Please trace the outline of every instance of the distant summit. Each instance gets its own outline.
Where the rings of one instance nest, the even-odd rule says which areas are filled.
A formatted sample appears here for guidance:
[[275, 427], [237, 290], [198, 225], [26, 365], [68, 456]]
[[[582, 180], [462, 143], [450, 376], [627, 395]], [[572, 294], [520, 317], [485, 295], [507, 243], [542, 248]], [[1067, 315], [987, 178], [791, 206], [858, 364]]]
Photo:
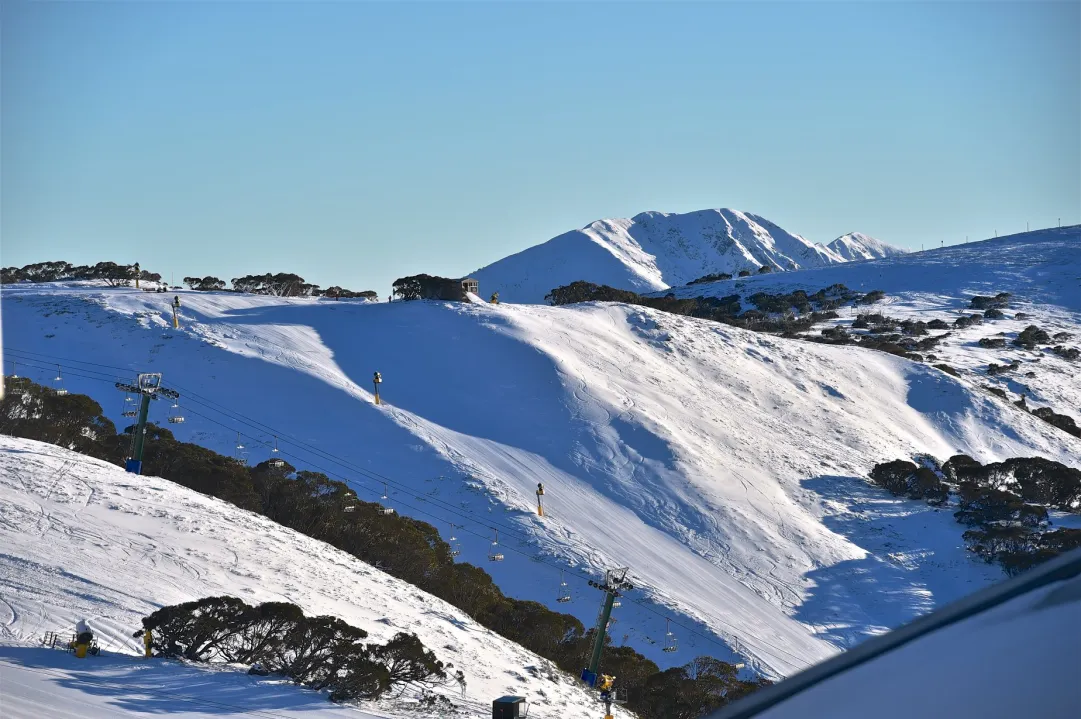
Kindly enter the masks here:
[[908, 250], [890, 245], [870, 236], [856, 232], [852, 232], [841, 236], [825, 246], [847, 261], [853, 261], [879, 259], [908, 253]]
[[[639, 292], [650, 292], [684, 284], [708, 274], [723, 273], [737, 274], [742, 270], [757, 271], [765, 265], [777, 272], [843, 263], [848, 259], [830, 248], [791, 233], [760, 216], [731, 209], [711, 209], [682, 214], [645, 212], [628, 219], [604, 219], [562, 235], [486, 266], [472, 274], [486, 291], [499, 291], [502, 301], [539, 304], [552, 289], [580, 279]], [[865, 238], [882, 247], [889, 247], [871, 238]]]

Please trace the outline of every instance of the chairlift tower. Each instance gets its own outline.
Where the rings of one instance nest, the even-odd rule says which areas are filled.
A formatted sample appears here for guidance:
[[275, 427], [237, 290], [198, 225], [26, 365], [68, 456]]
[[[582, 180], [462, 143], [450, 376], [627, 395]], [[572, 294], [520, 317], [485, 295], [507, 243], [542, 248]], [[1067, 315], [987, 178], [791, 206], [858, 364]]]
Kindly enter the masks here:
[[627, 579], [628, 567], [614, 569], [608, 570], [603, 584], [590, 580], [589, 585], [604, 592], [604, 597], [597, 621], [591, 658], [588, 667], [584, 668], [581, 675], [581, 680], [589, 686], [596, 687], [599, 666], [604, 646], [604, 642], [614, 603], [621, 593], [634, 588]]
[[143, 452], [145, 440], [146, 424], [151, 400], [156, 400], [161, 396], [171, 399], [176, 400], [180, 397], [180, 393], [161, 385], [162, 373], [139, 373], [134, 384], [116, 382], [114, 387], [123, 392], [140, 396], [140, 405], [137, 419], [133, 434], [130, 453], [125, 465], [126, 471], [136, 474], [141, 474]]

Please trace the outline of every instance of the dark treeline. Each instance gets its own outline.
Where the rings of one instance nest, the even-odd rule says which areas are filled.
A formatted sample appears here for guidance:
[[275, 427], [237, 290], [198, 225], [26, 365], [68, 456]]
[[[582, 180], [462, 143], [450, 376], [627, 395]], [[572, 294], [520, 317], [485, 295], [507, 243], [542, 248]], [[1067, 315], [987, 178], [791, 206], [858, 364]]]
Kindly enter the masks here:
[[94, 265], [76, 265], [63, 261], [54, 261], [27, 265], [21, 268], [9, 267], [0, 270], [0, 284], [13, 284], [19, 282], [43, 282], [89, 280], [103, 280], [110, 286], [128, 286], [137, 276], [140, 281], [160, 282], [162, 275], [142, 270], [138, 263], [127, 265], [110, 262], [100, 262]]
[[[200, 446], [177, 441], [169, 430], [150, 424], [146, 437], [143, 471], [247, 509], [353, 555], [458, 607], [483, 625], [577, 675], [588, 662], [594, 634], [574, 616], [552, 611], [539, 602], [507, 598], [482, 568], [452, 559], [451, 548], [431, 524], [407, 517], [384, 513], [382, 505], [360, 501], [349, 486], [318, 472], [298, 471], [287, 463], [277, 466], [269, 461], [250, 467]], [[607, 644], [602, 665], [603, 672], [618, 676], [617, 685], [629, 708], [645, 719], [679, 718], [692, 719], [769, 683], [739, 679], [734, 665], [703, 656], [684, 666], [660, 671], [657, 665], [629, 647]], [[8, 381], [9, 392], [0, 403], [0, 433], [52, 443], [120, 465], [128, 452], [131, 428], [119, 433], [96, 401], [82, 394], [60, 395], [25, 378]]]
[[142, 620], [143, 629], [135, 633], [137, 637], [147, 630], [153, 632], [151, 648], [156, 655], [198, 662], [221, 662], [251, 665], [254, 673], [283, 676], [310, 689], [329, 692], [330, 701], [375, 700], [394, 688], [412, 685], [424, 691], [447, 678], [446, 667], [414, 634], [398, 633], [385, 644], [365, 643], [368, 633], [333, 616], [307, 617], [297, 605], [281, 602], [267, 602], [254, 607], [233, 596], [211, 597], [161, 608]]
[[744, 309], [738, 294], [721, 297], [678, 298], [673, 292], [661, 297], [651, 297], [628, 291], [582, 281], [578, 281], [552, 290], [545, 298], [551, 305], [563, 305], [593, 301], [619, 302], [649, 307], [670, 313], [706, 319], [757, 331], [779, 333], [785, 336], [807, 338], [796, 333], [808, 330], [815, 324], [838, 316], [834, 310], [850, 302], [875, 302], [883, 296], [878, 290], [863, 296], [839, 283], [810, 294], [802, 290], [775, 294], [757, 292], [746, 299], [754, 308]]
[[898, 460], [876, 465], [870, 473], [871, 481], [898, 496], [924, 500], [935, 506], [947, 506], [950, 495], [956, 496], [955, 520], [970, 528], [962, 534], [968, 548], [987, 562], [997, 562], [1011, 577], [1061, 553], [1081, 546], [1081, 529], [1050, 529], [1048, 508], [1081, 514], [1081, 471], [1044, 458], [1013, 458], [1000, 462], [984, 465], [966, 455], [955, 455], [941, 465], [932, 458], [923, 455], [920, 466], [910, 461]]
[[[84, 280], [100, 280], [113, 287], [130, 286], [136, 277], [141, 281], [162, 283], [161, 273], [152, 273], [141, 269], [138, 263], [127, 265], [110, 262], [100, 262], [91, 266], [78, 266], [62, 261], [31, 264], [21, 268], [11, 267], [0, 269], [0, 284], [11, 284], [22, 282], [46, 282]], [[319, 286], [305, 282], [304, 278], [292, 273], [268, 273], [261, 275], [250, 275], [231, 279], [231, 290], [227, 290], [225, 281], [213, 276], [199, 277], [184, 277], [183, 282], [189, 289], [201, 291], [229, 291], [292, 297], [301, 296], [323, 296], [336, 299], [354, 298], [377, 299], [378, 293], [370, 290], [358, 292], [335, 286], [323, 290]]]
[[292, 273], [267, 273], [260, 275], [249, 275], [230, 279], [231, 290], [227, 290], [225, 281], [213, 276], [200, 277], [184, 277], [183, 282], [189, 289], [197, 291], [224, 291], [285, 297], [306, 297], [353, 298], [376, 299], [378, 294], [371, 290], [356, 292], [337, 286], [321, 289], [319, 285], [308, 283], [299, 275]]

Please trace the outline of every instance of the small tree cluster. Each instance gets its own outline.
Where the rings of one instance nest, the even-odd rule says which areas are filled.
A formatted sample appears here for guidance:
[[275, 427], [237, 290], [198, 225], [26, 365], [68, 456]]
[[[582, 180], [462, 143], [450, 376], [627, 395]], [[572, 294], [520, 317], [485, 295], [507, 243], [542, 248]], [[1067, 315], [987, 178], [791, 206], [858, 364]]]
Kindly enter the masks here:
[[975, 325], [982, 324], [983, 319], [982, 315], [977, 314], [969, 315], [963, 315], [963, 314], [954, 321], [954, 327], [960, 329], [968, 328]]
[[686, 284], [690, 285], [708, 283], [718, 281], [730, 280], [734, 277], [728, 273], [711, 273], [695, 279]]
[[969, 308], [976, 310], [998, 310], [1007, 307], [1011, 294], [1007, 292], [1001, 292], [994, 296], [983, 296], [977, 295], [971, 298]]
[[222, 280], [213, 276], [207, 276], [202, 278], [194, 277], [184, 277], [183, 282], [189, 289], [197, 291], [221, 291], [225, 289], [226, 283]]
[[161, 608], [142, 620], [143, 631], [151, 630], [153, 638], [152, 648], [161, 656], [185, 658], [190, 661], [236, 663], [261, 666], [264, 671], [284, 677], [313, 690], [328, 690], [332, 701], [342, 701], [377, 698], [395, 686], [408, 684], [426, 686], [446, 678], [444, 666], [413, 634], [399, 633], [384, 645], [363, 643], [368, 633], [332, 616], [307, 617], [297, 605], [280, 602], [269, 602], [253, 607], [234, 597], [220, 596]]
[[262, 275], [250, 275], [231, 279], [231, 284], [234, 291], [255, 294], [269, 295], [283, 297], [310, 296], [319, 289], [317, 285], [306, 283], [304, 279], [295, 273], [267, 273]]
[[1052, 341], [1050, 335], [1044, 330], [1035, 325], [1028, 325], [1011, 343], [1029, 350], [1035, 350], [1039, 344], [1048, 344]]
[[885, 299], [886, 293], [881, 290], [872, 290], [858, 300], [858, 304], [869, 305]]
[[1057, 345], [1051, 349], [1052, 353], [1060, 357], [1069, 361], [1074, 361], [1081, 358], [1081, 350], [1073, 347], [1066, 347], [1061, 345]]
[[922, 471], [926, 478], [924, 486], [932, 488], [938, 483], [952, 486], [957, 497], [956, 521], [970, 528], [962, 535], [969, 549], [986, 561], [999, 563], [1008, 574], [1015, 574], [1081, 544], [1081, 530], [1063, 529], [1050, 532], [1048, 506], [1071, 512], [1081, 512], [1081, 471], [1041, 458], [1012, 458], [1001, 462], [984, 465], [967, 455], [955, 455], [935, 470], [936, 461], [924, 461], [922, 468], [911, 462], [899, 460], [876, 465], [871, 471], [871, 480], [895, 494], [916, 498], [922, 492], [918, 476]]
[[905, 496], [911, 499], [925, 499], [930, 505], [941, 506], [948, 501], [949, 494], [948, 489], [933, 469], [902, 460], [896, 460], [891, 462], [875, 465], [870, 475], [871, 481], [897, 496]]
[[419, 274], [396, 279], [392, 285], [393, 295], [401, 300], [418, 300], [422, 299], [433, 300], [466, 301], [466, 293], [460, 280], [424, 274]]

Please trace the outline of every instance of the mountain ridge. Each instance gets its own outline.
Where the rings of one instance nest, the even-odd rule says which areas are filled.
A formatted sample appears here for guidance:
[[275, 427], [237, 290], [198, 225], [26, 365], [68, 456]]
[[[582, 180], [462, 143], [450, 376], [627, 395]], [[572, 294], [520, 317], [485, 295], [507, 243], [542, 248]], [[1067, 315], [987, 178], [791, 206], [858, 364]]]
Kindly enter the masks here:
[[603, 218], [482, 267], [471, 275], [479, 280], [485, 293], [498, 291], [503, 302], [542, 303], [546, 294], [556, 287], [583, 280], [638, 292], [653, 292], [686, 284], [704, 275], [720, 273], [737, 274], [743, 270], [754, 272], [767, 265], [773, 271], [787, 271], [838, 264], [871, 256], [887, 256], [901, 251], [860, 233], [845, 234], [829, 245], [813, 242], [753, 213], [719, 207], [686, 213], [642, 212], [630, 218]]

